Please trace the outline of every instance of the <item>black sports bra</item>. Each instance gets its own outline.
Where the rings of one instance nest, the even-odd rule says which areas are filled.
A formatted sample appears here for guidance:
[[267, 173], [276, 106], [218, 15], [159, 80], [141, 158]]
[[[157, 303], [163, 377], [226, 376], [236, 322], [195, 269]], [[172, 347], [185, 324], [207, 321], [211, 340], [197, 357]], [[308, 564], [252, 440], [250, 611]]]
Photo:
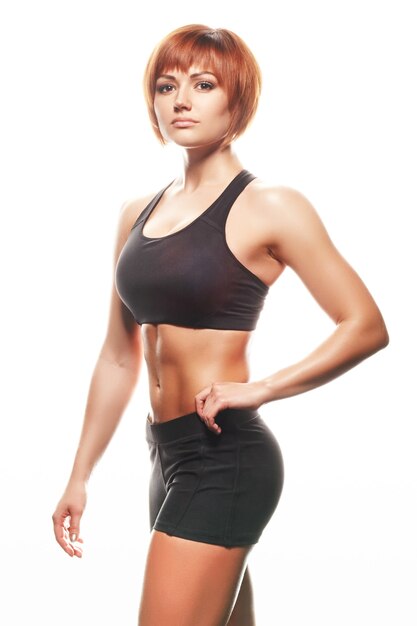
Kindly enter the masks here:
[[229, 211], [238, 196], [255, 176], [243, 169], [229, 184], [217, 199], [199, 216], [180, 230], [158, 238], [147, 237], [143, 233], [144, 224], [169, 185], [160, 191], [138, 216], [120, 253], [115, 270], [115, 285], [121, 299], [131, 312], [137, 324], [170, 324], [184, 327], [238, 330], [254, 330], [269, 287], [236, 258], [226, 242], [225, 225]]

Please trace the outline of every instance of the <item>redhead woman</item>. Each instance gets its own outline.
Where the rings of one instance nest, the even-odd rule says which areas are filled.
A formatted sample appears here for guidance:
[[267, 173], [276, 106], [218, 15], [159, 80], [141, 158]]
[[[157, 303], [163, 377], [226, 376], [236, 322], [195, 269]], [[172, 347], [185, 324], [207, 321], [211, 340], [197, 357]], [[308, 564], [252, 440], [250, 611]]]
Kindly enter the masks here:
[[[183, 151], [183, 169], [174, 180], [161, 182], [161, 190], [122, 205], [114, 254], [114, 282], [107, 332], [92, 376], [83, 427], [70, 478], [53, 516], [56, 541], [71, 556], [82, 557], [80, 522], [86, 503], [86, 488], [91, 472], [107, 446], [136, 386], [143, 357], [148, 371], [150, 408], [143, 426], [150, 457], [149, 507], [150, 539], [139, 609], [139, 626], [254, 626], [255, 620], [248, 556], [277, 508], [284, 484], [284, 464], [279, 443], [261, 414], [265, 404], [309, 391], [332, 380], [388, 344], [388, 334], [378, 307], [360, 277], [336, 249], [311, 202], [300, 192], [290, 187], [269, 185], [244, 168], [233, 148], [233, 141], [245, 131], [257, 109], [261, 79], [258, 63], [244, 42], [229, 30], [190, 24], [171, 33], [154, 49], [145, 72], [144, 87], [151, 123], [161, 143], [173, 142]], [[287, 265], [293, 269], [336, 326], [329, 337], [301, 360], [258, 380], [249, 380], [248, 345], [267, 295]]]

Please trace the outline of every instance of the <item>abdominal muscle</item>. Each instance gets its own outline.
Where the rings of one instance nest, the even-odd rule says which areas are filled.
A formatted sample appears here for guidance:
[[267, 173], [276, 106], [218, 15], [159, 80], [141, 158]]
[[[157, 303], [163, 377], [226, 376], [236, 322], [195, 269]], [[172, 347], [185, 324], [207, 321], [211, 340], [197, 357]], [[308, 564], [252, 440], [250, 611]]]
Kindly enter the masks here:
[[249, 369], [247, 359], [247, 348], [251, 335], [251, 331], [244, 331], [186, 328], [165, 324], [142, 324], [142, 334], [145, 360], [147, 365], [149, 385], [150, 403], [153, 410], [148, 419], [153, 422], [163, 422], [196, 411], [195, 397], [201, 390], [215, 382], [249, 382]]

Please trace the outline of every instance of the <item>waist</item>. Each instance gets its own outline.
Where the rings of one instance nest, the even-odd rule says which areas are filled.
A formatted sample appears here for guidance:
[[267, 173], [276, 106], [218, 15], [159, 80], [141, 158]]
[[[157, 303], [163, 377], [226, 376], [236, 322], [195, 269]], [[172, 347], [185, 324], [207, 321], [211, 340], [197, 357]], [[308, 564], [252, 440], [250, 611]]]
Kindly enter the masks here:
[[[162, 422], [152, 422], [148, 413], [146, 424], [146, 438], [149, 442], [158, 443], [164, 443], [191, 436], [210, 433], [196, 412], [190, 412]], [[216, 417], [216, 421], [222, 429], [222, 432], [231, 432], [235, 431], [244, 423], [258, 417], [260, 413], [255, 409], [226, 409], [219, 411]], [[212, 436], [217, 437], [217, 435]]]

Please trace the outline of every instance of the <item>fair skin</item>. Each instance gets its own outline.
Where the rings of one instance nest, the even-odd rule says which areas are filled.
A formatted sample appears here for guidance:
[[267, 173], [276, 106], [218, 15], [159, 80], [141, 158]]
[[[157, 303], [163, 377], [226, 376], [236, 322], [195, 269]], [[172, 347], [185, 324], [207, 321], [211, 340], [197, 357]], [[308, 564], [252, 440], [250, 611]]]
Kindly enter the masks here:
[[[287, 265], [296, 272], [319, 305], [336, 324], [333, 333], [303, 359], [260, 380], [250, 381], [248, 357], [249, 331], [181, 328], [167, 324], [138, 326], [112, 286], [107, 331], [92, 378], [81, 437], [68, 485], [53, 515], [56, 540], [69, 555], [81, 557], [80, 520], [86, 505], [86, 490], [90, 475], [113, 435], [137, 383], [143, 354], [147, 368], [153, 421], [165, 421], [195, 410], [210, 431], [222, 436], [215, 417], [223, 408], [258, 408], [264, 404], [305, 392], [328, 382], [388, 344], [388, 334], [381, 314], [364, 283], [335, 247], [313, 206], [300, 192], [286, 186], [271, 186], [256, 178], [247, 185], [231, 208], [226, 224], [226, 240], [233, 254], [268, 286], [273, 285]], [[151, 237], [161, 237], [185, 227], [209, 206], [243, 167], [230, 146], [221, 149], [221, 143], [230, 123], [227, 94], [216, 77], [205, 68], [195, 66], [184, 72], [172, 69], [157, 79], [154, 105], [160, 129], [164, 137], [184, 150], [183, 174], [168, 188], [147, 222], [143, 233]], [[254, 626], [253, 602], [247, 560], [252, 546], [226, 548], [169, 536], [152, 530], [139, 614], [139, 626], [168, 623], [173, 613], [180, 612], [184, 624]], [[135, 219], [155, 194], [125, 203], [121, 209], [114, 253], [115, 264]], [[70, 541], [71, 532], [77, 533], [77, 541]]]

